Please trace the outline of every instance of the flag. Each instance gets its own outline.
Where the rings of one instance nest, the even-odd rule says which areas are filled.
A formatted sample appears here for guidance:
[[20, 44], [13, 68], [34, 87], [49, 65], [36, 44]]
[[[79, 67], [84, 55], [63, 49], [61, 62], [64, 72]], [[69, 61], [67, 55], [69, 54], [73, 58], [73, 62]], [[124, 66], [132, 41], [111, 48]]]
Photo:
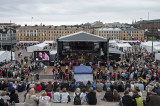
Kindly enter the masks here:
[[129, 36], [133, 36], [132, 30], [131, 33], [128, 33]]

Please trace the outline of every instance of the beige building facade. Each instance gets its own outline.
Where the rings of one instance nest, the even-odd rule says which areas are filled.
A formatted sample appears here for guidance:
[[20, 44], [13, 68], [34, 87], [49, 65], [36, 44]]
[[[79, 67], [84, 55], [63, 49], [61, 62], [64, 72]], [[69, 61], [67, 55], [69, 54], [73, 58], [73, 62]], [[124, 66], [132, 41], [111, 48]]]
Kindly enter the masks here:
[[63, 27], [47, 26], [23, 26], [19, 28], [16, 31], [16, 40], [19, 41], [38, 41], [51, 40], [55, 40], [60, 37], [63, 36], [64, 36], [74, 33], [82, 31], [87, 32], [89, 31], [82, 29], [84, 28], [70, 27]]
[[144, 39], [144, 30], [142, 30], [134, 28], [97, 28], [99, 29], [95, 29], [95, 33], [93, 34], [104, 37], [108, 39], [110, 38], [110, 40], [118, 39], [121, 40], [139, 40], [143, 41]]

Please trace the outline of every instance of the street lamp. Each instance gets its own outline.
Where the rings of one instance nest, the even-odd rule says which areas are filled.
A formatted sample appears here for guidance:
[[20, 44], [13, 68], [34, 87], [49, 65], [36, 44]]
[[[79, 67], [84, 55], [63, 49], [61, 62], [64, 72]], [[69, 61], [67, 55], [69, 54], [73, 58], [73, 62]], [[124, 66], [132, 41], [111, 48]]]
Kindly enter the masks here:
[[152, 59], [153, 57], [153, 33], [154, 35], [153, 31], [154, 33], [154, 28], [152, 26]]
[[[10, 25], [10, 30], [9, 31], [11, 39], [11, 63], [13, 59], [12, 58], [12, 36], [11, 31], [11, 27]], [[10, 24], [11, 26], [11, 22], [10, 20]]]

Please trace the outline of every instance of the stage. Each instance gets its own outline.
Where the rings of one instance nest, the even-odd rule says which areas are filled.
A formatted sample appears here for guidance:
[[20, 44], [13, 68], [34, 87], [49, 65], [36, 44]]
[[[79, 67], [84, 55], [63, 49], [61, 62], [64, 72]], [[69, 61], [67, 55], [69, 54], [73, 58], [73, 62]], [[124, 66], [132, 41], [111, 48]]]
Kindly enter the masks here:
[[[67, 63], [71, 62], [73, 60], [79, 63], [90, 63], [88, 62], [97, 63], [99, 61], [103, 62], [103, 63], [107, 61], [107, 53], [109, 52], [108, 49], [109, 41], [106, 39], [102, 37], [88, 33], [84, 32], [78, 32], [73, 34], [61, 37], [58, 39], [57, 40], [58, 45], [57, 48], [57, 56], [58, 56], [57, 60], [63, 60]], [[101, 52], [103, 52], [103, 55], [101, 55]]]

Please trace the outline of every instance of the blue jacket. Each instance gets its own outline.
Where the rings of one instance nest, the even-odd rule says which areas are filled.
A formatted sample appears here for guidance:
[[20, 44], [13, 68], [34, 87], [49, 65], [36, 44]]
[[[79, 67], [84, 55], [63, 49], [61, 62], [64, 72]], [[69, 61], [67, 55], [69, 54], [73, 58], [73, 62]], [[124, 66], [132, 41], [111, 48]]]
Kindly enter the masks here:
[[12, 83], [9, 83], [8, 87], [8, 91], [15, 90], [15, 88], [14, 88]]

